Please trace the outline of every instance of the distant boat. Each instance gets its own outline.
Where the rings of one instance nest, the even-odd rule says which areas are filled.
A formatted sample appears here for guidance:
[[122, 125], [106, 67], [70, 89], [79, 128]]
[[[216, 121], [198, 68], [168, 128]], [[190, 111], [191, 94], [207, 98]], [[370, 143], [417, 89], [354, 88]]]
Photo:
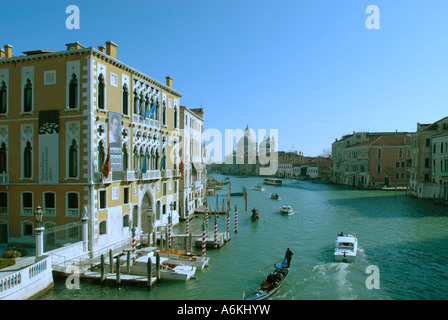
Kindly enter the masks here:
[[297, 180], [292, 180], [292, 183], [295, 184], [297, 183]]
[[282, 181], [281, 179], [273, 178], [266, 178], [265, 180], [264, 178], [264, 183], [270, 185], [274, 185], [278, 186], [282, 185]]
[[338, 236], [335, 244], [335, 248], [334, 255], [335, 261], [348, 262], [354, 262], [357, 256], [358, 242], [357, 238], [354, 234], [341, 232]]
[[253, 210], [252, 208], [252, 212], [251, 219], [253, 220], [257, 220], [259, 219], [259, 215], [258, 210], [254, 208]]
[[278, 200], [279, 199], [279, 195], [277, 194], [273, 194], [275, 193], [271, 194], [270, 198], [273, 199], [274, 199]]
[[258, 185], [253, 188], [258, 191], [262, 191], [263, 189], [264, 188], [260, 185]]
[[288, 205], [282, 205], [284, 206], [280, 207], [280, 211], [283, 213], [285, 213], [289, 214], [289, 215], [293, 213], [292, 207]]

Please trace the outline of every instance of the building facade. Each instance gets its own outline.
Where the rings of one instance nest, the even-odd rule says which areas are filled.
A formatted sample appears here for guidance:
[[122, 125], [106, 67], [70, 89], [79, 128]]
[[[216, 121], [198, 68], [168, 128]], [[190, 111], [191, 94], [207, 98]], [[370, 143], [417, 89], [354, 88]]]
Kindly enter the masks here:
[[407, 186], [409, 182], [409, 175], [407, 169], [407, 159], [410, 154], [410, 136], [408, 133], [390, 132], [384, 133], [356, 133], [344, 137], [339, 141], [335, 141], [332, 146], [333, 153], [332, 158], [332, 172], [331, 176], [332, 182], [356, 187], [369, 188], [377, 188], [385, 186]]
[[[5, 46], [5, 53], [0, 62], [0, 243], [33, 243], [34, 211], [39, 204], [44, 210], [44, 226], [48, 228], [69, 222], [78, 221], [84, 214], [89, 220], [89, 250], [100, 248], [130, 235], [132, 226], [140, 233], [148, 233], [167, 223], [168, 215], [172, 215], [174, 223], [178, 221], [179, 195], [177, 185], [180, 174], [176, 167], [175, 147], [179, 140], [180, 93], [172, 89], [172, 77], [166, 77], [166, 83], [161, 83], [125, 64], [117, 59], [117, 45], [110, 41], [96, 48], [86, 48], [77, 42], [68, 44], [65, 51], [38, 50], [25, 52], [23, 56], [13, 56], [11, 46]], [[62, 243], [75, 234], [58, 234], [56, 240]]]
[[202, 107], [198, 109], [189, 109], [181, 105], [180, 112], [180, 125], [182, 132], [181, 136], [186, 138], [181, 140], [182, 148], [182, 165], [183, 173], [180, 181], [180, 199], [184, 199], [180, 205], [180, 216], [182, 219], [186, 218], [187, 210], [190, 215], [206, 201], [206, 152], [203, 139], [204, 125], [204, 111]]
[[445, 179], [444, 166], [440, 163], [445, 161], [445, 150], [443, 145], [446, 138], [445, 135], [448, 130], [448, 116], [431, 124], [425, 124], [417, 123], [417, 131], [411, 134], [411, 153], [409, 163], [410, 167], [409, 174], [410, 172], [409, 191], [411, 195], [420, 198], [431, 198], [446, 194], [444, 191]]

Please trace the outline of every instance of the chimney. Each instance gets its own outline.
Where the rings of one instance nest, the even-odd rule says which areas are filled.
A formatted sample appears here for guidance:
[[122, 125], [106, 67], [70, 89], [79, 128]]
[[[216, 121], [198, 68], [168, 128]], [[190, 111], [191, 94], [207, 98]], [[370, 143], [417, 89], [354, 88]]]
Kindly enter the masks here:
[[5, 51], [4, 49], [5, 53], [5, 58], [11, 58], [13, 56], [12, 53], [12, 46], [8, 44], [7, 43], [4, 47]]
[[106, 44], [106, 54], [116, 59], [117, 57], [117, 44], [116, 44], [111, 41], [107, 41]]
[[106, 51], [106, 47], [103, 45], [102, 45], [98, 47], [99, 51], [101, 51], [103, 53], [107, 52]]
[[66, 45], [67, 51], [80, 49], [84, 49], [86, 47], [82, 45], [77, 41], [73, 43], [67, 43]]
[[5, 53], [3, 49], [0, 49], [0, 58], [4, 58], [5, 57]]
[[172, 88], [173, 82], [173, 78], [171, 76], [167, 76], [166, 79], [166, 86], [170, 87], [171, 88]]

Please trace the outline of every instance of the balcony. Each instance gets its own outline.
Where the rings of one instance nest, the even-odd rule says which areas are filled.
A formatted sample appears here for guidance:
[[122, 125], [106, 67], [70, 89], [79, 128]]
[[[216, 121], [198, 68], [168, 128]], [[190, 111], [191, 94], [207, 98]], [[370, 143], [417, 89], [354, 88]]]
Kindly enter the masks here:
[[165, 170], [161, 170], [160, 172], [162, 180], [163, 179], [167, 179], [172, 177], [171, 173], [171, 169], [167, 169]]
[[158, 120], [152, 119], [149, 117], [146, 118], [146, 120], [143, 116], [135, 114], [133, 116], [133, 123], [149, 127], [150, 128], [156, 129], [160, 129], [160, 121]]
[[110, 184], [112, 181], [112, 173], [110, 172], [107, 178], [104, 176], [102, 172], [96, 172], [95, 178], [95, 182], [97, 183]]
[[148, 170], [147, 172], [143, 173], [141, 179], [144, 180], [157, 180], [161, 178], [161, 172], [158, 170]]

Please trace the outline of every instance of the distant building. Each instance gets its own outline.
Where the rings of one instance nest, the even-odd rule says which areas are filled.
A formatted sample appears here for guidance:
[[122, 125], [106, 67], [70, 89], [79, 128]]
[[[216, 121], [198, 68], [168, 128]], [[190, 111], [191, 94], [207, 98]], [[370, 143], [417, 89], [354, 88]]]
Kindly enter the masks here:
[[397, 186], [406, 186], [409, 182], [409, 178], [406, 165], [407, 160], [410, 150], [410, 135], [405, 132], [387, 132], [385, 133], [355, 133], [352, 135], [345, 136], [339, 141], [335, 141], [332, 146], [333, 153], [332, 158], [332, 172], [331, 176], [332, 182], [356, 187], [371, 188], [377, 188], [390, 185]]
[[442, 196], [447, 194], [446, 187], [447, 188], [445, 166], [445, 160], [448, 155], [445, 144], [446, 138], [446, 134], [448, 131], [448, 116], [431, 124], [423, 124], [417, 123], [417, 131], [411, 134], [411, 151], [409, 161], [409, 171], [410, 175], [409, 188], [410, 195], [420, 198], [430, 198]]

